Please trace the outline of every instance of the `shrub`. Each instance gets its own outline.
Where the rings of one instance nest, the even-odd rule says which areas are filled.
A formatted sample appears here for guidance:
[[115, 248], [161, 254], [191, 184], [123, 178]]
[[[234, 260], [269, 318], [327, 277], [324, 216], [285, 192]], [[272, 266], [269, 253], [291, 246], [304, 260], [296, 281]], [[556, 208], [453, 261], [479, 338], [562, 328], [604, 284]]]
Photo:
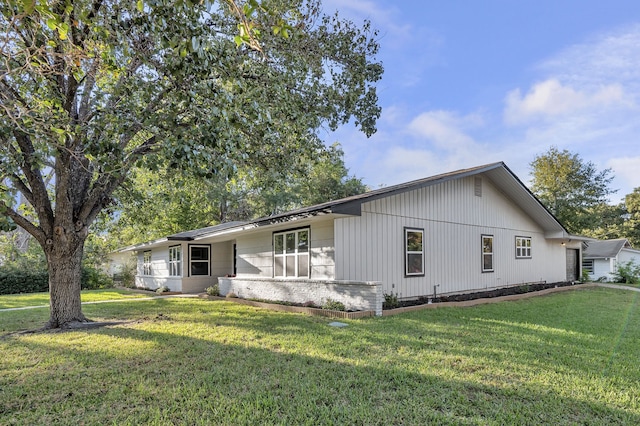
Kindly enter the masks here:
[[581, 281], [587, 283], [585, 282], [590, 282], [591, 280], [589, 272], [587, 270], [583, 269], [581, 279]]
[[630, 260], [630, 261], [618, 264], [615, 271], [613, 275], [613, 282], [620, 283], [633, 284], [637, 284], [640, 280], [640, 266], [636, 264], [634, 260]]
[[114, 283], [112, 278], [104, 272], [98, 269], [94, 268], [90, 266], [84, 266], [82, 270], [82, 290], [91, 290], [109, 288], [113, 287]]
[[228, 298], [236, 298], [238, 297], [234, 292], [230, 292], [225, 296]]
[[[29, 270], [14, 268], [0, 268], [0, 294], [12, 294], [42, 292], [48, 292], [49, 288], [48, 279], [48, 272], [44, 270], [33, 269]], [[82, 270], [81, 281], [81, 289], [96, 289], [109, 288], [113, 286], [113, 281], [108, 275], [101, 271], [94, 268], [85, 266]]]
[[307, 301], [302, 304], [303, 307], [313, 308], [315, 308], [318, 306], [312, 301]]
[[219, 284], [215, 284], [211, 286], [210, 286], [205, 289], [206, 293], [210, 296], [220, 296]]
[[383, 309], [394, 309], [399, 307], [400, 303], [396, 294], [390, 293], [389, 294], [385, 293], [384, 296]]
[[10, 268], [3, 269], [0, 272], [0, 294], [14, 294], [23, 293], [48, 292], [49, 287], [48, 282], [48, 272], [35, 270], [26, 271]]
[[128, 288], [136, 288], [135, 282], [135, 278], [137, 266], [135, 262], [128, 262], [123, 265], [122, 272], [114, 274], [113, 279], [114, 283], [117, 282], [122, 286]]
[[161, 294], [167, 292], [171, 291], [170, 290], [167, 286], [160, 286], [156, 291], [156, 293]]
[[345, 305], [341, 302], [333, 300], [334, 299], [327, 298], [321, 307], [326, 310], [344, 311], [346, 310]]

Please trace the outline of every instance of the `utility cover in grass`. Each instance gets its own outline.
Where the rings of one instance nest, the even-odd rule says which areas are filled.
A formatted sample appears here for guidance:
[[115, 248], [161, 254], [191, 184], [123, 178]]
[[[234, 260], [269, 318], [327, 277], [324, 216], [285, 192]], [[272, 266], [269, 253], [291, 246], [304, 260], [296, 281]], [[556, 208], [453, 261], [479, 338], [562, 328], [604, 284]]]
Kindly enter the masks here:
[[328, 324], [329, 326], [341, 328], [349, 326], [348, 325], [348, 324], [340, 322], [332, 322]]

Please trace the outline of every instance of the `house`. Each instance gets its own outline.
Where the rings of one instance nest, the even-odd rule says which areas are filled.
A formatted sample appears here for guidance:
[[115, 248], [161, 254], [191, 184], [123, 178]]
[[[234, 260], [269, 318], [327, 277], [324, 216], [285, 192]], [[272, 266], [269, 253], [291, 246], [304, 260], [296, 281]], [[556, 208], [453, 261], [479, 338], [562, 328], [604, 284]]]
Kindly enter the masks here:
[[640, 265], [640, 250], [633, 249], [631, 245], [627, 239], [614, 239], [610, 240], [589, 240], [586, 244], [586, 249], [584, 249], [582, 266], [583, 270], [589, 274], [590, 280], [610, 280], [613, 278], [618, 266], [631, 261], [635, 262], [636, 265]]
[[538, 282], [560, 282], [577, 280], [580, 276], [581, 240], [570, 235], [563, 226], [539, 201], [504, 163], [499, 162], [422, 179], [243, 223], [233, 222], [181, 233], [122, 249], [119, 253], [134, 252], [138, 260], [136, 283], [140, 287], [156, 288], [164, 285], [174, 291], [199, 292], [217, 282], [222, 294], [233, 293], [239, 297], [321, 304], [326, 299], [341, 301], [349, 309], [382, 311], [383, 294], [394, 294], [403, 299], [479, 291]]

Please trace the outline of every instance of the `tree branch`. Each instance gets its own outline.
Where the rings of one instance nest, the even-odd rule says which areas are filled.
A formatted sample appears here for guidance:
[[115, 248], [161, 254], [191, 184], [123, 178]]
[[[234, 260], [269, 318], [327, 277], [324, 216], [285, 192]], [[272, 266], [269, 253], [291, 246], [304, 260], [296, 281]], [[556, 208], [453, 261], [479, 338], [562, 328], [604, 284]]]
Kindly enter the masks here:
[[48, 235], [52, 231], [54, 218], [52, 206], [39, 168], [37, 168], [33, 161], [33, 157], [35, 154], [35, 150], [28, 136], [18, 130], [13, 130], [14, 137], [21, 151], [20, 153], [9, 143], [10, 151], [18, 163], [26, 178], [31, 188], [33, 205], [37, 210], [40, 225]]
[[24, 196], [31, 205], [34, 206], [34, 201], [33, 194], [26, 184], [23, 181], [20, 177], [15, 174], [8, 175], [8, 177], [14, 185]]
[[93, 90], [95, 83], [95, 75], [97, 71], [98, 63], [99, 63], [98, 59], [94, 59], [91, 67], [87, 74], [84, 82], [83, 91], [80, 103], [80, 106], [78, 114], [78, 120], [84, 123], [89, 114], [89, 103], [91, 98], [91, 94]]
[[21, 227], [30, 234], [44, 247], [47, 241], [47, 235], [43, 230], [32, 223], [27, 219], [8, 206], [4, 201], [0, 201], [0, 209], [5, 215], [10, 217], [17, 225]]

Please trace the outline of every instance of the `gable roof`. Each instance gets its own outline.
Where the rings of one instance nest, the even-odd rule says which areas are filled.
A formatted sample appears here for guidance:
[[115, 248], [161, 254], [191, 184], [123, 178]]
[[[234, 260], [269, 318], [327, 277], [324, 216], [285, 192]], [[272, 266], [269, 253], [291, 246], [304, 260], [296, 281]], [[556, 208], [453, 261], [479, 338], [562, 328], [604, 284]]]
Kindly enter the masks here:
[[598, 240], [588, 241], [585, 249], [583, 253], [583, 259], [599, 259], [616, 257], [623, 248], [633, 249], [627, 239], [612, 239], [610, 240]]
[[544, 206], [508, 167], [502, 161], [476, 167], [450, 172], [374, 190], [369, 192], [265, 217], [246, 222], [231, 222], [218, 225], [175, 234], [159, 240], [127, 247], [118, 251], [126, 251], [139, 250], [159, 245], [168, 241], [189, 241], [206, 237], [210, 237], [223, 233], [241, 231], [246, 229], [292, 221], [327, 214], [359, 216], [361, 212], [361, 207], [363, 203], [383, 198], [461, 178], [480, 175], [486, 176], [496, 187], [512, 200], [537, 223], [543, 228], [546, 238], [573, 238], [559, 221]]

